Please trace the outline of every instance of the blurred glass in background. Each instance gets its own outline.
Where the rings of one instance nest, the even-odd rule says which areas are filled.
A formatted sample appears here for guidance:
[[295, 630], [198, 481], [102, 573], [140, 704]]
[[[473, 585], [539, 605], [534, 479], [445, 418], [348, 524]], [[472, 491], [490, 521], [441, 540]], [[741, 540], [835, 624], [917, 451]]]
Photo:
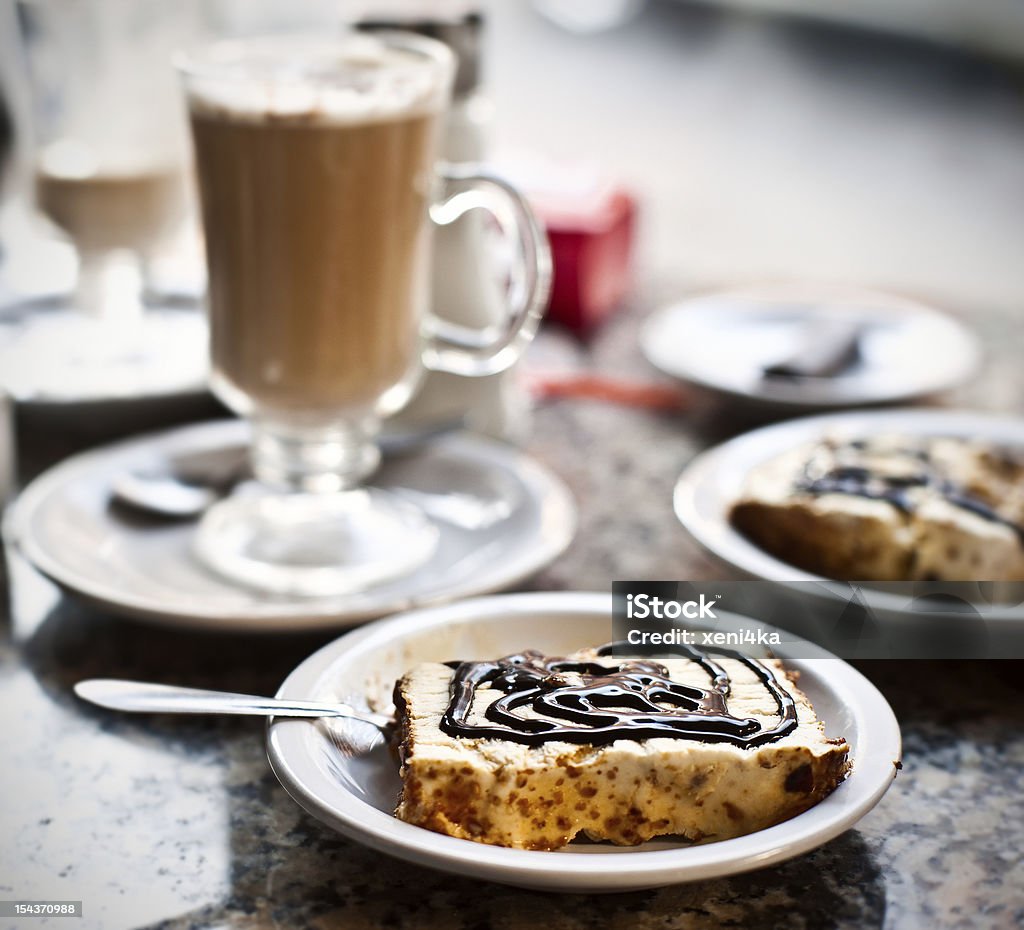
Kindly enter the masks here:
[[128, 317], [141, 313], [147, 265], [174, 236], [186, 214], [187, 140], [181, 94], [168, 63], [174, 49], [197, 35], [198, 23], [195, 4], [162, 0], [93, 0], [71, 3], [66, 0], [18, 0], [18, 17], [29, 74], [34, 152], [32, 171], [37, 208], [69, 237], [80, 256], [75, 308], [98, 317]]
[[195, 0], [18, 0], [0, 12], [5, 50], [13, 47], [16, 67], [3, 69], [6, 95], [19, 114], [19, 157], [11, 175], [16, 179], [1, 220], [7, 253], [0, 275], [0, 369], [3, 385], [19, 402], [58, 404], [204, 391], [206, 331], [195, 286], [183, 296], [157, 282], [155, 271], [167, 257], [190, 245], [199, 257], [191, 203], [190, 158], [184, 107], [170, 62], [173, 50], [194, 41], [204, 30], [202, 4]]

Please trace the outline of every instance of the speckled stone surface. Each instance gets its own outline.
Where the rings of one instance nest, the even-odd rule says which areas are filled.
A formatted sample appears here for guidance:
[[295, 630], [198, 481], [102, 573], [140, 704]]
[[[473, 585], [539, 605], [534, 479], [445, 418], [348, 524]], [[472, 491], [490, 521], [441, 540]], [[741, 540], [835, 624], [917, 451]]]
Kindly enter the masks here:
[[[553, 896], [470, 882], [397, 862], [343, 839], [300, 810], [279, 787], [265, 760], [262, 725], [248, 720], [122, 717], [77, 704], [69, 688], [80, 678], [107, 675], [270, 694], [294, 665], [324, 641], [325, 636], [272, 639], [188, 635], [117, 621], [62, 596], [15, 557], [10, 563], [11, 603], [0, 634], [0, 693], [7, 729], [5, 764], [0, 772], [0, 897], [83, 899], [88, 928], [247, 928], [412, 927], [511, 930], [530, 927], [951, 927], [1024, 925], [1024, 803], [1024, 665], [1020, 663], [876, 663], [863, 668], [890, 699], [903, 726], [906, 765], [883, 802], [856, 827], [824, 847], [779, 867], [715, 882], [609, 897]], [[714, 577], [717, 571], [690, 546], [668, 507], [670, 487], [680, 467], [710, 436], [679, 418], [585, 402], [559, 402], [539, 409], [531, 449], [566, 478], [581, 503], [580, 535], [568, 553], [529, 586], [538, 589], [607, 589], [613, 577]], [[613, 369], [630, 361], [634, 315], [617, 321], [594, 353]], [[547, 335], [543, 352], [568, 351], [557, 336]]]
[[[46, 925], [105, 930], [287, 930], [353, 928], [464, 930], [716, 928], [936, 928], [1024, 926], [1024, 671], [1023, 663], [878, 663], [862, 666], [895, 707], [905, 741], [904, 768], [882, 803], [853, 829], [816, 851], [780, 866], [719, 881], [613, 896], [557, 896], [477, 883], [397, 862], [342, 838], [303, 812], [280, 788], [265, 761], [262, 724], [251, 720], [120, 717], [84, 707], [70, 693], [74, 681], [91, 676], [127, 677], [269, 694], [326, 636], [265, 639], [191, 635], [133, 625], [64, 598], [18, 559], [11, 559], [0, 618], [0, 706], [6, 734], [0, 776], [0, 899], [82, 899], [84, 918], [0, 923], [0, 930]], [[940, 297], [978, 326], [991, 356], [983, 377], [949, 403], [1020, 412], [1022, 328], [1016, 315], [1024, 296], [1020, 260], [1024, 125], [1017, 83], [999, 81], [973, 66], [933, 67], [924, 53], [888, 46], [859, 51], [799, 31], [773, 37], [772, 51], [756, 29], [679, 6], [617, 38], [578, 41], [573, 54], [610, 75], [626, 40], [689, 70], [668, 87], [687, 127], [681, 158], [651, 141], [666, 111], [608, 95], [577, 109], [571, 131], [552, 119], [510, 69], [526, 45], [504, 40], [495, 58], [506, 135], [516, 126], [549, 131], [553, 148], [566, 150], [601, 131], [599, 122], [629, 109], [650, 135], [615, 133], [601, 153], [657, 192], [633, 306], [585, 347], [549, 332], [533, 355], [537, 367], [585, 366], [628, 377], [652, 377], [636, 350], [635, 334], [643, 313], [700, 283], [825, 268], [828, 274]], [[687, 414], [658, 414], [581, 401], [551, 403], [538, 411], [529, 449], [568, 481], [581, 506], [579, 537], [564, 557], [529, 585], [535, 589], [608, 589], [612, 578], [715, 578], [719, 571], [694, 549], [670, 513], [670, 490], [679, 471], [697, 451], [752, 424], [696, 397]], [[762, 196], [753, 232], [737, 218], [735, 202], [762, 194], [760, 177], [736, 160], [724, 168], [741, 186], [701, 192], [709, 165], [729, 158], [741, 146], [764, 142], [751, 157], [782, 185], [821, 167], [804, 205], [780, 200], [805, 227], [789, 253], [774, 222], [777, 201]], [[904, 157], [889, 215], [861, 211], [860, 181], [883, 182], [890, 162], [855, 161], [844, 146], [874, 127], [873, 141]], [[70, 427], [23, 422], [22, 471], [32, 473], [71, 449]], [[727, 68], [742, 58], [762, 82], [798, 101], [787, 117], [754, 107], [720, 136], [718, 112], [756, 97], [759, 107], [781, 106], [776, 94], [753, 95]], [[843, 139], [800, 158], [814, 124], [835, 114]], [[538, 28], [528, 44], [540, 75], [566, 42]], [[702, 86], [701, 69], [715, 47], [723, 52], [726, 70]], [[903, 222], [905, 250], [880, 245], [877, 232]], [[526, 4], [500, 4], [506, 27], [525, 17]], [[668, 45], [669, 26], [676, 29], [684, 56]], [[874, 96], [866, 103], [855, 89], [866, 82]], [[832, 241], [823, 224], [843, 218]]]

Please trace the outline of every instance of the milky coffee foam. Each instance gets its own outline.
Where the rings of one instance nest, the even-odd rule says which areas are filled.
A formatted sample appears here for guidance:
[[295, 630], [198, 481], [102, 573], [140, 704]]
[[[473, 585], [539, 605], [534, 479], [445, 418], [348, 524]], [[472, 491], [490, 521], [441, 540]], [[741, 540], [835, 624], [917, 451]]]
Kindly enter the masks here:
[[356, 34], [335, 40], [281, 37], [219, 43], [183, 63], [192, 114], [236, 122], [267, 122], [302, 125], [332, 125], [383, 121], [418, 114], [433, 114], [443, 108], [449, 89], [453, 64], [443, 48], [435, 49], [432, 42], [428, 54], [411, 48], [395, 47], [373, 36]]

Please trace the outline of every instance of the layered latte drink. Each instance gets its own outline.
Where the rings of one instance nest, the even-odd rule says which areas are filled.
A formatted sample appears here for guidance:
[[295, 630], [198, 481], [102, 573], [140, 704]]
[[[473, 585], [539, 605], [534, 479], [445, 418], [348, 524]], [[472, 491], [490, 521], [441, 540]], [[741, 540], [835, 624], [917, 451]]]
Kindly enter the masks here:
[[[257, 485], [219, 501], [204, 514], [192, 543], [200, 561], [226, 578], [261, 591], [316, 597], [349, 594], [409, 574], [433, 557], [440, 528], [404, 495], [365, 483], [380, 461], [379, 422], [407, 402], [423, 367], [469, 375], [488, 375], [510, 365], [533, 336], [548, 294], [550, 263], [545, 241], [524, 199], [503, 180], [470, 168], [436, 164], [436, 145], [450, 96], [456, 61], [447, 46], [427, 38], [396, 32], [295, 38], [285, 36], [224, 42], [178, 57], [189, 102], [208, 254], [213, 386], [220, 398], [252, 423], [251, 462]], [[480, 207], [490, 212], [516, 258], [510, 270], [505, 325], [480, 331], [450, 325], [429, 311], [430, 231]]]
[[404, 400], [420, 358], [420, 321], [429, 289], [425, 280], [429, 224], [425, 222], [434, 176], [435, 148], [444, 89], [426, 78], [411, 52], [367, 40], [346, 43], [339, 80], [324, 83], [317, 71], [338, 61], [321, 62], [317, 49], [295, 46], [294, 76], [265, 87], [256, 79], [204, 95], [201, 79], [195, 83], [190, 102], [209, 264], [212, 359], [218, 392], [236, 409], [315, 422], [361, 411], [388, 412]]

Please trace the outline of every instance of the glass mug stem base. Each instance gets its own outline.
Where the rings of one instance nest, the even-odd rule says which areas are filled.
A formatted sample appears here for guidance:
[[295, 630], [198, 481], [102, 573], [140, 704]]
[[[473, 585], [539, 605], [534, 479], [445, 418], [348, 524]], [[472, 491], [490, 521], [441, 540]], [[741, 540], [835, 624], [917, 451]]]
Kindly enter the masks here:
[[288, 492], [324, 493], [348, 490], [359, 486], [364, 479], [375, 471], [380, 462], [380, 451], [376, 443], [377, 427], [375, 423], [357, 420], [324, 428], [258, 420], [253, 421], [253, 435], [250, 453], [254, 477], [267, 488]]
[[242, 492], [215, 505], [203, 516], [195, 540], [195, 550], [200, 559], [224, 577], [251, 588], [287, 596], [324, 597], [351, 594], [410, 573], [430, 559], [438, 543], [438, 529], [420, 509], [391, 493], [373, 487], [330, 493], [270, 493], [258, 489], [251, 493]]

